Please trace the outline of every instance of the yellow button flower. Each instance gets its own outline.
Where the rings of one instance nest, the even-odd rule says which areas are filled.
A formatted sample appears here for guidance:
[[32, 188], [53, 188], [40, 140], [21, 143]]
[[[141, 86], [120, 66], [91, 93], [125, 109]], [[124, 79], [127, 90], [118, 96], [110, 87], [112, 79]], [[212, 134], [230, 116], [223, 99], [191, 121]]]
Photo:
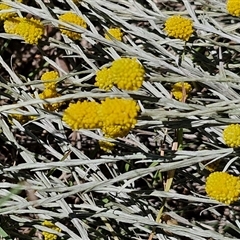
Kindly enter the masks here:
[[216, 200], [226, 204], [230, 204], [238, 200], [240, 193], [240, 180], [239, 178], [225, 172], [215, 172], [210, 174], [206, 181], [206, 192], [208, 196]]
[[[52, 229], [56, 231], [61, 232], [61, 229], [54, 224], [50, 221], [45, 220], [42, 224], [42, 225]], [[56, 240], [58, 236], [55, 234], [44, 231], [42, 233], [43, 237], [44, 235], [44, 240]]]
[[56, 88], [56, 81], [59, 77], [59, 76], [58, 72], [54, 71], [50, 71], [45, 73], [41, 76], [41, 80], [44, 82], [44, 86], [47, 88]]
[[184, 40], [184, 41], [188, 41], [193, 32], [193, 24], [191, 20], [190, 19], [177, 15], [179, 16], [173, 16], [168, 18], [165, 23], [165, 27], [164, 29], [166, 32], [168, 36]]
[[11, 18], [5, 21], [4, 24], [4, 28], [6, 33], [14, 34], [19, 35], [24, 39], [26, 43], [35, 44], [37, 44], [40, 38], [43, 36], [44, 32], [44, 27], [40, 20], [32, 18], [22, 18], [18, 17], [16, 18]]
[[[50, 98], [55, 98], [61, 96], [59, 93], [58, 94], [55, 88], [46, 88], [40, 95], [39, 93], [39, 98], [42, 99], [48, 100], [46, 99]], [[62, 104], [61, 102], [58, 102], [54, 103], [50, 103], [44, 104], [44, 108], [50, 111], [58, 110]]]
[[[11, 18], [17, 15], [14, 11], [12, 12], [0, 13], [0, 20], [5, 20], [9, 18]], [[0, 3], [0, 11], [3, 10], [8, 10], [12, 9], [13, 11], [12, 7], [7, 5], [8, 4]], [[13, 2], [18, 2], [22, 3], [24, 1], [20, 0], [17, 0]]]
[[[4, 13], [0, 13], [0, 20], [5, 20], [9, 18], [13, 17], [17, 14], [14, 12], [8, 12]], [[1, 3], [0, 4], [0, 11], [3, 10], [7, 10], [11, 9], [11, 7], [5, 4]]]
[[183, 99], [188, 97], [188, 95], [192, 90], [192, 89], [191, 85], [185, 82], [178, 82], [174, 84], [172, 88], [172, 91], [171, 91], [173, 95], [177, 100], [182, 101]]
[[240, 0], [228, 0], [227, 3], [227, 10], [231, 15], [239, 17], [240, 15]]
[[142, 86], [144, 79], [145, 71], [142, 65], [134, 58], [121, 58], [114, 61], [111, 67], [111, 72], [113, 75], [113, 81], [115, 85], [119, 88], [125, 90], [137, 90]]
[[6, 33], [12, 34], [16, 34], [17, 30], [17, 27], [20, 22], [21, 17], [20, 19], [20, 17], [15, 17], [17, 18], [11, 18], [7, 20], [4, 21], [4, 29]]
[[110, 35], [114, 38], [120, 41], [122, 41], [123, 32], [122, 32], [120, 28], [109, 28], [107, 32], [108, 33], [104, 33], [106, 34], [104, 35], [106, 39], [111, 40], [113, 39], [108, 35]]
[[133, 100], [129, 99], [125, 99], [113, 98], [115, 99], [106, 98], [105, 100], [101, 102], [100, 118], [101, 118], [103, 122], [102, 129], [103, 133], [104, 131], [105, 136], [113, 138], [122, 137], [126, 136], [129, 132], [130, 130], [134, 128], [136, 123], [137, 123], [137, 119], [138, 113], [140, 109], [136, 102]]
[[223, 134], [223, 138], [225, 142], [226, 145], [230, 147], [235, 148], [240, 147], [240, 125], [238, 124], [231, 124], [224, 129]]
[[136, 58], [120, 58], [114, 61], [113, 60], [112, 66], [109, 68], [104, 68], [97, 72], [95, 85], [102, 89], [106, 90], [110, 90], [111, 89], [113, 85], [115, 85], [119, 88], [125, 90], [137, 90], [142, 86], [144, 78], [145, 72], [145, 71], [142, 65], [138, 62]]
[[95, 85], [102, 89], [106, 90], [110, 90], [114, 84], [115, 85], [122, 90], [137, 90], [142, 86], [144, 79], [145, 71], [142, 65], [134, 58], [121, 58], [114, 61], [113, 62], [111, 67], [109, 68], [104, 68], [97, 72]]
[[[59, 16], [59, 20], [64, 21], [62, 22], [71, 23], [80, 26], [84, 28], [87, 28], [87, 25], [85, 21], [81, 17], [76, 14], [72, 12], [69, 12]], [[79, 33], [68, 30], [67, 30], [65, 26], [60, 25], [60, 31], [64, 34], [68, 36], [70, 38], [74, 40], [78, 40], [81, 39], [81, 34]]]
[[111, 73], [111, 69], [109, 68], [103, 67], [105, 68], [103, 68], [97, 72], [95, 80], [96, 80], [95, 85], [102, 89], [106, 90], [110, 90], [113, 86], [113, 74]]
[[101, 120], [99, 117], [100, 104], [96, 102], [90, 102], [86, 100], [82, 102], [78, 101], [77, 103], [70, 103], [68, 108], [64, 111], [63, 117], [63, 121], [64, 121], [70, 126], [72, 130], [85, 129], [92, 129], [101, 127]]

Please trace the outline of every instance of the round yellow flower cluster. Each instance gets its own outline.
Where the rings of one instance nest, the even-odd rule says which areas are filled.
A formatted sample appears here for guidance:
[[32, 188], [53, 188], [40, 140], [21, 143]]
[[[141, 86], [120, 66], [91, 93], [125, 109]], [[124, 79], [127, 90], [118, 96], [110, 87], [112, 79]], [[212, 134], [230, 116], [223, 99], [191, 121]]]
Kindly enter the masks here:
[[44, 86], [47, 88], [56, 88], [56, 81], [59, 77], [59, 76], [58, 72], [54, 71], [52, 71], [44, 73], [41, 77], [41, 79], [44, 83]]
[[142, 65], [138, 62], [136, 58], [121, 58], [116, 60], [115, 60], [110, 68], [104, 68], [98, 71], [96, 75], [96, 80], [95, 85], [105, 90], [110, 90], [113, 85], [115, 85], [119, 88], [125, 90], [138, 90], [142, 85], [144, 79], [145, 71]]
[[[4, 13], [0, 13], [0, 20], [6, 20], [6, 19], [14, 16], [17, 14], [14, 12], [6, 12]], [[11, 8], [11, 7], [5, 4], [1, 3], [0, 4], [0, 10], [10, 10]]]
[[[61, 232], [61, 229], [54, 224], [50, 221], [45, 220], [42, 224], [42, 225], [52, 229], [56, 231]], [[44, 231], [42, 233], [43, 237], [44, 235], [44, 240], [56, 240], [58, 236], [55, 234]]]
[[[41, 79], [44, 83], [45, 88], [44, 90], [39, 96], [40, 99], [44, 99], [53, 98], [61, 96], [62, 95], [57, 92], [56, 84], [56, 80], [59, 76], [57, 72], [55, 71], [45, 72], [41, 77]], [[50, 111], [58, 110], [62, 103], [58, 102], [49, 104], [44, 104], [44, 108]]]
[[[16, 13], [13, 11], [8, 11], [10, 12], [0, 13], [0, 20], [5, 20], [12, 17], [16, 16]], [[3, 10], [13, 10], [12, 7], [7, 5], [3, 3], [0, 3], [0, 11]], [[17, 0], [13, 2], [18, 2], [22, 3], [24, 1], [22, 0]]]
[[135, 90], [139, 89], [142, 85], [144, 77], [145, 71], [142, 65], [134, 58], [135, 59], [125, 58], [121, 58], [116, 60], [115, 60], [112, 65], [111, 70], [114, 74], [114, 82], [120, 89], [131, 90]]
[[64, 111], [63, 117], [63, 121], [65, 121], [73, 130], [82, 129], [92, 129], [101, 127], [101, 122], [99, 117], [100, 105], [99, 103], [95, 102], [90, 102], [86, 100], [82, 102], [78, 101], [77, 103], [70, 103], [68, 108]]
[[[39, 94], [39, 98], [43, 100], [45, 100], [49, 98], [55, 98], [61, 96], [59, 93], [57, 93], [56, 89], [52, 88], [45, 88], [43, 92]], [[60, 109], [58, 108], [63, 104], [59, 102], [55, 102], [57, 103], [48, 103], [44, 104], [44, 108], [48, 110], [48, 111], [52, 111]]]
[[171, 17], [170, 17], [166, 20], [164, 29], [166, 32], [168, 36], [181, 39], [181, 40], [188, 41], [193, 32], [193, 24], [191, 20], [189, 19], [178, 15], [177, 17], [176, 15]]
[[232, 15], [238, 17], [240, 16], [240, 0], [228, 0], [227, 3], [227, 11]]
[[223, 138], [227, 146], [234, 148], [240, 147], [240, 125], [238, 124], [231, 124], [224, 129], [223, 134]]
[[188, 95], [192, 90], [192, 89], [191, 85], [185, 82], [178, 82], [174, 84], [172, 88], [172, 91], [171, 91], [173, 95], [177, 100], [181, 101], [188, 97]]
[[95, 85], [102, 89], [106, 90], [110, 90], [113, 86], [114, 85], [113, 82], [113, 75], [110, 69], [111, 68], [107, 68], [105, 67], [103, 68], [97, 72], [96, 76], [95, 80], [96, 79]]
[[226, 204], [230, 204], [238, 200], [240, 193], [240, 181], [239, 177], [234, 176], [225, 172], [215, 172], [210, 174], [206, 181], [206, 192], [208, 196], [214, 199]]
[[109, 28], [107, 32], [108, 33], [104, 33], [106, 34], [104, 35], [106, 39], [111, 40], [113, 39], [111, 38], [114, 38], [120, 41], [122, 41], [122, 39], [123, 33], [120, 28]]
[[137, 116], [140, 109], [136, 102], [134, 100], [128, 99], [122, 99], [116, 98], [112, 99], [110, 98], [106, 98], [105, 100], [101, 102], [101, 106], [100, 117], [101, 118], [103, 123], [102, 128], [102, 130], [107, 137], [115, 138], [119, 137], [123, 137], [127, 135], [128, 134], [130, 130], [134, 128], [136, 123], [137, 123]]
[[15, 18], [11, 18], [4, 21], [4, 29], [6, 33], [15, 34], [20, 36], [24, 39], [26, 43], [35, 44], [37, 44], [39, 40], [43, 35], [44, 33], [44, 27], [40, 20], [32, 18], [21, 17], [17, 17]]
[[5, 21], [4, 22], [4, 28], [5, 32], [11, 34], [15, 34], [17, 30], [17, 27], [20, 22], [20, 18], [18, 17], [14, 18], [11, 18]]
[[[62, 22], [71, 23], [80, 26], [84, 28], [87, 28], [87, 25], [85, 21], [81, 17], [76, 14], [72, 12], [68, 12], [64, 14], [59, 16], [59, 20], [64, 21]], [[70, 31], [72, 30], [67, 30], [65, 26], [60, 25], [60, 31], [64, 34], [66, 35], [73, 40], [77, 40], [81, 39], [81, 34], [76, 32]]]
[[82, 129], [80, 128], [87, 129], [101, 128], [105, 136], [113, 138], [122, 137], [126, 136], [132, 128], [134, 128], [137, 121], [137, 116], [139, 111], [139, 107], [135, 101], [130, 99], [125, 99], [113, 98], [115, 99], [106, 98], [101, 104], [94, 102], [85, 101], [81, 102], [79, 101], [76, 103], [70, 103], [69, 107], [65, 110], [63, 115], [63, 119], [73, 130]]

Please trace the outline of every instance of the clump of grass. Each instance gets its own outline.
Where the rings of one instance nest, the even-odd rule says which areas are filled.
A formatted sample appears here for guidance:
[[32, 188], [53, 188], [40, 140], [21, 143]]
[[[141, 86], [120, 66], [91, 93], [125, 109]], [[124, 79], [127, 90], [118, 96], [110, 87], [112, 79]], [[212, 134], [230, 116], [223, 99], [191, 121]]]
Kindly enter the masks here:
[[[1, 27], [0, 39], [1, 99], [0, 135], [1, 139], [0, 164], [1, 177], [0, 186], [0, 212], [1, 218], [0, 237], [6, 239], [40, 239], [44, 238], [84, 240], [93, 239], [150, 239], [239, 239], [240, 234], [238, 194], [234, 194], [234, 201], [228, 200], [219, 203], [212, 185], [210, 197], [206, 195], [205, 184], [210, 172], [207, 166], [217, 162], [217, 172], [226, 172], [238, 182], [239, 174], [239, 148], [235, 143], [232, 149], [223, 137], [224, 128], [239, 123], [239, 47], [240, 40], [238, 15], [229, 11], [229, 4], [221, 1], [139, 1], [115, 0], [51, 1], [16, 1], [2, 0], [7, 7], [0, 11]], [[111, 111], [103, 117], [96, 113], [92, 113], [94, 127], [86, 127], [78, 118], [76, 124], [63, 121], [70, 106], [76, 106], [86, 102], [100, 106], [107, 99], [123, 99], [137, 105], [137, 114], [124, 107], [111, 122], [111, 132], [117, 131], [117, 135], [107, 134], [101, 124], [112, 118]], [[119, 59], [132, 59], [141, 72], [140, 81], [137, 72], [127, 65], [114, 72], [112, 80], [106, 72]], [[34, 31], [34, 24], [21, 30], [21, 35], [13, 23], [33, 18], [41, 28], [41, 35]], [[58, 73], [57, 79], [50, 79], [47, 83], [40, 78], [46, 72]], [[121, 32], [121, 39], [106, 35], [107, 30], [116, 28]], [[78, 109], [71, 112], [76, 120], [78, 114], [89, 122], [89, 117]], [[101, 75], [101, 84], [96, 84], [98, 75], [104, 68], [105, 73]], [[179, 27], [176, 34], [174, 24], [167, 25], [172, 18]], [[62, 17], [69, 13], [75, 20], [68, 20]], [[219, 197], [226, 188], [217, 187]], [[187, 19], [187, 25], [177, 20]], [[47, 95], [46, 89], [50, 90], [55, 93]], [[3, 31], [6, 24], [11, 31]], [[126, 79], [131, 79], [130, 88]], [[239, 189], [229, 184], [238, 193]], [[24, 36], [31, 36], [32, 42]], [[234, 12], [239, 11], [234, 4]], [[239, 137], [231, 133], [235, 140]]]

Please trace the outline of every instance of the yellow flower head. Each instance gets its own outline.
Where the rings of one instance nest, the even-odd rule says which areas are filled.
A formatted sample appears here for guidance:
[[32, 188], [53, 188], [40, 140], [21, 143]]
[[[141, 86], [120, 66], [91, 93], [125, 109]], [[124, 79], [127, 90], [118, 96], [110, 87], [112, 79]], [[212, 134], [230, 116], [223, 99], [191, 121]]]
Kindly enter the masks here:
[[121, 58], [114, 61], [110, 69], [111, 69], [111, 73], [113, 74], [113, 83], [119, 88], [125, 90], [138, 90], [142, 85], [144, 79], [145, 71], [142, 65], [134, 58]]
[[54, 71], [50, 71], [45, 73], [41, 76], [41, 80], [44, 82], [44, 86], [47, 88], [56, 88], [56, 79], [60, 78], [59, 77], [59, 76], [58, 72]]
[[[59, 16], [59, 20], [64, 21], [62, 22], [71, 23], [80, 26], [84, 28], [87, 28], [87, 25], [85, 21], [81, 17], [74, 13], [70, 12], [64, 14]], [[76, 32], [71, 31], [66, 29], [66, 27], [60, 25], [60, 31], [64, 34], [68, 36], [70, 38], [74, 40], [78, 40], [81, 39], [81, 34]]]
[[115, 145], [114, 143], [106, 141], [99, 141], [99, 143], [100, 149], [101, 149], [106, 152], [111, 152], [113, 149]]
[[238, 200], [238, 198], [240, 194], [240, 180], [239, 178], [225, 172], [215, 172], [210, 174], [206, 181], [206, 192], [208, 196], [214, 199], [226, 204], [230, 204]]
[[193, 32], [193, 24], [191, 20], [190, 19], [177, 15], [179, 16], [173, 16], [168, 18], [165, 23], [165, 27], [164, 29], [166, 32], [168, 36], [181, 39], [185, 41], [188, 41]]
[[[11, 18], [17, 15], [16, 14], [14, 11], [13, 12], [9, 11], [10, 12], [0, 13], [0, 20], [5, 20], [9, 18]], [[13, 10], [11, 6], [6, 5], [8, 4], [0, 3], [0, 11], [3, 10], [11, 10], [9, 9]], [[18, 2], [22, 3], [24, 1], [22, 0], [17, 0], [13, 2]]]
[[240, 147], [240, 125], [238, 124], [231, 124], [224, 129], [223, 134], [223, 138], [225, 142], [226, 145], [230, 147], [235, 148]]
[[[54, 224], [50, 221], [45, 220], [42, 224], [42, 225], [52, 229], [58, 232], [61, 232], [61, 229]], [[42, 233], [43, 237], [44, 235], [44, 240], [56, 240], [58, 236], [55, 234], [44, 231]]]
[[127, 135], [128, 134], [130, 130], [134, 128], [136, 123], [137, 123], [137, 118], [138, 112], [140, 109], [136, 102], [133, 100], [129, 99], [125, 99], [113, 98], [115, 99], [106, 98], [101, 104], [100, 117], [103, 121], [102, 130], [107, 137], [115, 138], [119, 137], [123, 137]]
[[142, 85], [144, 79], [145, 71], [142, 65], [138, 62], [136, 58], [120, 58], [116, 60], [112, 63], [111, 70], [112, 74], [113, 72], [114, 78], [114, 84], [116, 84], [120, 89], [129, 90], [135, 90], [139, 89]]
[[100, 104], [96, 102], [90, 102], [86, 100], [82, 102], [78, 101], [77, 103], [70, 103], [68, 108], [64, 111], [63, 117], [63, 121], [64, 121], [70, 126], [72, 130], [85, 129], [92, 129], [101, 127], [101, 120], [99, 117]]
[[[40, 95], [39, 93], [39, 98], [42, 99], [55, 98], [60, 96], [62, 95], [58, 94], [55, 88], [46, 88]], [[44, 108], [50, 111], [58, 110], [62, 104], [61, 102], [58, 102], [54, 103], [50, 103], [44, 104]]]
[[25, 18], [16, 17], [18, 18], [13, 18], [9, 19], [4, 22], [4, 28], [6, 33], [15, 34], [20, 35], [25, 41], [26, 42], [32, 44], [37, 44], [39, 40], [43, 35], [44, 33], [44, 27], [40, 20], [32, 18], [31, 19], [27, 18], [23, 17]]
[[192, 90], [192, 89], [191, 85], [185, 82], [178, 82], [174, 84], [172, 88], [172, 91], [171, 91], [173, 95], [177, 100], [182, 101], [183, 99], [188, 97], [188, 95]]
[[227, 3], [227, 10], [231, 15], [239, 17], [240, 15], [240, 0], [228, 0]]
[[19, 17], [15, 17], [17, 18], [11, 18], [4, 21], [4, 29], [6, 33], [12, 34], [16, 34], [18, 24], [20, 23], [20, 19], [22, 18]]
[[115, 85], [119, 88], [125, 90], [138, 90], [142, 85], [144, 79], [145, 71], [142, 65], [134, 58], [122, 58], [115, 60], [110, 68], [104, 68], [97, 72], [95, 85], [102, 89], [106, 90], [110, 90], [111, 89], [113, 85]]
[[[7, 12], [3, 13], [0, 13], [0, 20], [5, 20], [9, 18], [13, 17], [17, 14], [14, 12]], [[0, 4], [0, 11], [3, 10], [7, 10], [11, 9], [14, 10], [9, 6], [5, 4], [1, 3]]]
[[[109, 29], [108, 29], [107, 33], [104, 34], [106, 35], [104, 35], [106, 39], [111, 40], [113, 39], [111, 37], [112, 37], [120, 41], [122, 41], [123, 32], [122, 32], [120, 28], [111, 28]], [[109, 35], [110, 35], [112, 36], [110, 37]]]
[[95, 80], [96, 80], [95, 85], [102, 89], [106, 90], [110, 90], [113, 86], [113, 74], [111, 73], [111, 69], [109, 68], [103, 67], [105, 68], [103, 68], [97, 72]]

